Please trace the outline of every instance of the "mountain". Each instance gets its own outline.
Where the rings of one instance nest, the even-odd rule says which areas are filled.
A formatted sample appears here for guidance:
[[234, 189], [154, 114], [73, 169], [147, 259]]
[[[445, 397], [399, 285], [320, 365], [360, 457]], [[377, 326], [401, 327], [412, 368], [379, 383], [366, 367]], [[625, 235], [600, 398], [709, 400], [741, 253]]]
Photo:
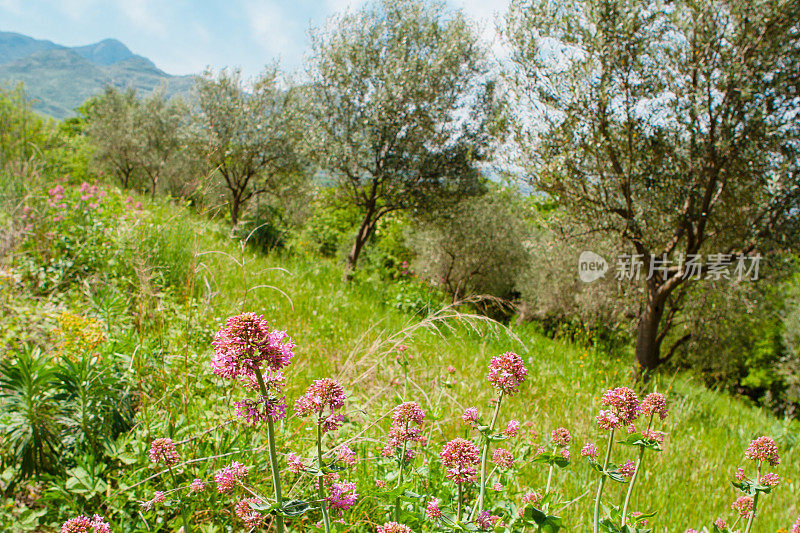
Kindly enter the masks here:
[[133, 87], [141, 94], [147, 94], [164, 85], [167, 96], [188, 95], [193, 84], [193, 76], [176, 76], [170, 75], [157, 68], [149, 59], [132, 53], [124, 44], [115, 39], [106, 39], [94, 44], [76, 47], [69, 47], [15, 33], [0, 31], [0, 84], [11, 85], [22, 82], [29, 98], [34, 101], [35, 110], [58, 119], [76, 115], [75, 110], [90, 97], [101, 93], [107, 84], [121, 88]]

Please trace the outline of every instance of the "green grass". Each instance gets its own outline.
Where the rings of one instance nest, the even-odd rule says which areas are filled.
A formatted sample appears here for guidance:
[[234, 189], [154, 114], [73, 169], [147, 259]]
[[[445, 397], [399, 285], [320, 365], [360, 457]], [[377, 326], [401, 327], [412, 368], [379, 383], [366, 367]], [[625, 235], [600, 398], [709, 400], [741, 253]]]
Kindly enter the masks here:
[[[591, 440], [604, 447], [594, 421], [604, 389], [630, 384], [631, 350], [610, 353], [546, 338], [529, 325], [506, 329], [468, 317], [439, 322], [421, 322], [422, 317], [400, 312], [387, 303], [393, 296], [391, 285], [364, 274], [349, 284], [338, 262], [314, 257], [263, 256], [230, 240], [226, 228], [165, 203], [149, 204], [146, 215], [116, 229], [122, 235], [145, 223], [164, 228], [156, 244], [146, 245], [165, 278], [187, 271], [187, 283], [171, 285], [167, 295], [152, 290], [154, 310], [137, 330], [127, 318], [109, 330], [113, 348], [140, 381], [142, 396], [135, 429], [123, 447], [137, 459], [127, 472], [116, 472], [109, 507], [128, 499], [145, 500], [155, 481], [124, 489], [151, 473], [146, 463], [146, 446], [149, 439], [170, 433], [176, 440], [201, 435], [186, 446], [185, 455], [197, 457], [263, 445], [263, 435], [231, 425], [202, 434], [232, 416], [231, 401], [242, 394], [210, 374], [211, 336], [227, 316], [246, 310], [264, 314], [275, 326], [287, 330], [297, 343], [296, 359], [287, 372], [289, 405], [303, 392], [312, 379], [329, 376], [340, 378], [351, 399], [346, 409], [351, 420], [370, 424], [386, 414], [404, 395], [419, 402], [427, 412], [441, 414], [432, 429], [432, 462], [444, 441], [465, 434], [460, 418], [464, 408], [475, 405], [486, 417], [492, 392], [484, 377], [490, 357], [509, 349], [526, 357], [529, 376], [519, 394], [504, 401], [500, 418], [503, 425], [511, 418], [531, 423], [541, 442], [553, 428], [565, 426], [573, 433], [572, 465], [557, 473], [555, 484], [567, 500], [581, 497], [562, 512], [569, 531], [583, 532], [591, 529], [590, 518], [596, 479], [587, 464], [577, 456], [583, 443]], [[729, 483], [751, 438], [764, 434], [777, 438], [782, 455], [780, 487], [761, 501], [755, 531], [789, 529], [800, 511], [800, 463], [798, 423], [786, 423], [738, 398], [709, 390], [687, 374], [657, 376], [646, 389], [667, 393], [671, 412], [662, 429], [669, 433], [662, 454], [648, 454], [632, 503], [632, 510], [657, 510], [653, 531], [671, 533], [711, 523], [718, 515], [733, 523], [730, 504], [738, 495]], [[527, 464], [505, 485], [508, 492], [543, 490], [547, 472], [545, 466]], [[312, 445], [312, 433], [291, 419], [279, 433], [281, 452], [304, 450]], [[77, 289], [54, 304], [92, 313], [88, 298]], [[408, 345], [412, 358], [406, 382], [392, 348], [399, 343]], [[618, 504], [624, 495], [619, 486], [608, 486], [605, 499]], [[382, 523], [383, 516], [373, 516], [366, 500], [355, 515]], [[634, 456], [633, 450], [617, 446], [613, 459], [619, 463]], [[389, 423], [383, 419], [366, 435], [380, 440]], [[133, 313], [144, 299], [131, 288], [128, 312]], [[360, 427], [348, 424], [335, 439], [356, 435]], [[447, 365], [455, 366], [454, 384], [445, 386]], [[208, 475], [223, 463], [214, 459], [201, 474]], [[359, 483], [371, 481], [367, 459]], [[54, 305], [52, 299], [32, 305]], [[365, 442], [356, 451], [369, 449]]]

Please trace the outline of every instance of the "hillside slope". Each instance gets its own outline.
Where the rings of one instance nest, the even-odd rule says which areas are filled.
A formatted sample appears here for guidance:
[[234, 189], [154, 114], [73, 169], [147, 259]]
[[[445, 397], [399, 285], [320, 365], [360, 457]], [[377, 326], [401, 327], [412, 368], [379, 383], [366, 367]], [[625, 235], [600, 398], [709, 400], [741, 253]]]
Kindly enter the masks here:
[[[332, 439], [349, 441], [360, 457], [359, 493], [369, 494], [373, 482], [385, 474], [378, 472], [380, 443], [385, 437], [387, 413], [403, 399], [420, 402], [427, 414], [430, 445], [424, 456], [434, 464], [444, 441], [468, 433], [460, 418], [469, 405], [488, 416], [492, 391], [485, 379], [489, 358], [510, 349], [524, 356], [529, 374], [519, 393], [503, 401], [502, 424], [513, 418], [523, 423], [522, 439], [530, 439], [533, 448], [548, 440], [551, 429], [563, 426], [572, 431], [572, 465], [555, 475], [554, 486], [570, 502], [560, 511], [570, 532], [588, 531], [596, 476], [578, 453], [587, 440], [602, 446], [603, 438], [595, 423], [602, 393], [610, 387], [629, 386], [630, 353], [611, 353], [545, 338], [531, 326], [506, 329], [453, 308], [421, 317], [394, 308], [397, 286], [366, 275], [344, 283], [339, 263], [316, 257], [264, 255], [231, 239], [227, 227], [160, 200], [135, 210], [125, 194], [109, 188], [106, 203], [79, 232], [73, 225], [68, 249], [78, 254], [67, 262], [48, 252], [44, 289], [37, 292], [22, 283], [5, 297], [0, 342], [15, 347], [21, 338], [52, 339], [53, 318], [66, 313], [102, 320], [107, 341], [98, 360], [115, 359], [135, 378], [140, 397], [134, 429], [119, 438], [113, 449], [126, 462], [102, 503], [109, 520], [125, 521], [114, 509], [134, 508], [162, 487], [152, 477], [146, 445], [156, 435], [189, 442], [182, 452], [189, 457], [233, 456], [252, 461], [247, 451], [263, 442], [262, 434], [241, 424], [228, 426], [240, 391], [210, 372], [213, 334], [227, 317], [246, 310], [261, 313], [296, 340], [295, 359], [286, 372], [289, 406], [314, 379], [331, 376], [343, 381], [348, 398], [345, 410], [348, 423]], [[657, 533], [673, 533], [711, 523], [718, 515], [734, 522], [730, 505], [738, 494], [729, 484], [750, 440], [762, 433], [776, 438], [781, 452], [781, 484], [761, 504], [757, 530], [767, 532], [789, 527], [800, 511], [800, 456], [798, 424], [781, 421], [739, 399], [708, 390], [687, 375], [658, 376], [642, 393], [657, 390], [667, 394], [670, 412], [662, 428], [668, 434], [663, 452], [649, 455], [633, 501], [633, 509], [658, 511], [651, 523]], [[544, 465], [521, 461], [512, 475], [503, 478], [503, 496], [517, 501], [526, 490], [542, 490], [548, 474]], [[46, 218], [10, 269], [21, 280], [39, 259], [33, 243], [62, 238], [64, 228]], [[279, 430], [280, 454], [313, 448], [313, 434], [292, 418]], [[374, 500], [364, 497], [348, 519], [376, 520]], [[195, 476], [208, 480], [221, 464], [198, 459]], [[83, 264], [81, 282], [58, 277], [60, 264], [67, 264], [70, 277]], [[616, 484], [605, 491], [610, 502], [619, 502], [624, 493]], [[398, 344], [407, 345], [408, 367], [396, 363]], [[633, 458], [633, 449], [616, 448], [615, 462]], [[220, 524], [226, 515], [201, 513], [196, 518]], [[355, 531], [372, 531], [375, 527], [359, 526]], [[96, 256], [80, 256], [87, 249]]]

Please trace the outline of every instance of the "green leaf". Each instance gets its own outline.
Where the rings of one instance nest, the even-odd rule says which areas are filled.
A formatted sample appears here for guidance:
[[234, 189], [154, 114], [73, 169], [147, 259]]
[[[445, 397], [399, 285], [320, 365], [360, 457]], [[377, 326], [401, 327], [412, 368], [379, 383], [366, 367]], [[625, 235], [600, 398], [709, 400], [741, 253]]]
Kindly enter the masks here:
[[300, 516], [312, 508], [311, 504], [309, 502], [301, 500], [292, 500], [283, 502], [283, 505], [277, 510], [277, 514], [288, 517]]

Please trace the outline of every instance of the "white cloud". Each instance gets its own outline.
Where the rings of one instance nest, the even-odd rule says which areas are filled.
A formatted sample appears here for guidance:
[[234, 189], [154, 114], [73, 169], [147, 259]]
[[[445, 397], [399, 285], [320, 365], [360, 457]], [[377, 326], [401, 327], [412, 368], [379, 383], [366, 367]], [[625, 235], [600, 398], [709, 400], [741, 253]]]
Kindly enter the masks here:
[[14, 15], [22, 15], [23, 11], [22, 2], [19, 0], [0, 0], [0, 10], [5, 11]]
[[161, 37], [167, 36], [167, 28], [164, 22], [163, 12], [158, 14], [153, 8], [153, 4], [152, 0], [116, 0], [117, 6], [124, 16], [134, 25], [151, 33], [155, 33]]

